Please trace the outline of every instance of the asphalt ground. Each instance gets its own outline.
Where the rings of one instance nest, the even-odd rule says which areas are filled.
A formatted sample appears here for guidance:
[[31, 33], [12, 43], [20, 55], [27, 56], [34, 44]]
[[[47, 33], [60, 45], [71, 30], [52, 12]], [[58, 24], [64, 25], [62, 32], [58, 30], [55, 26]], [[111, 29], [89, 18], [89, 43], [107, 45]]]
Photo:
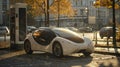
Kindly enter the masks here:
[[103, 54], [95, 53], [91, 54], [91, 56], [85, 57], [83, 54], [79, 53], [74, 54], [67, 56], [62, 57], [64, 58], [57, 58], [52, 55], [48, 53], [41, 52], [39, 51], [35, 52], [32, 54], [31, 55], [25, 54], [25, 51], [23, 50], [19, 50], [11, 51], [8, 49], [1, 49], [0, 52], [0, 67], [119, 67], [120, 63], [120, 57], [112, 55], [107, 54]]

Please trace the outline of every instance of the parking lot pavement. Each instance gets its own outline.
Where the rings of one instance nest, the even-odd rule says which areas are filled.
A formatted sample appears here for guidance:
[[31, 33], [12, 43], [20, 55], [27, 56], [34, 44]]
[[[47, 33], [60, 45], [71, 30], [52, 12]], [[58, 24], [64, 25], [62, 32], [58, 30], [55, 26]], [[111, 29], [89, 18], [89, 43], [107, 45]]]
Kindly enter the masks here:
[[[105, 48], [95, 47], [95, 52], [95, 53], [93, 53], [90, 57], [86, 57], [82, 54], [81, 53], [79, 54], [75, 54], [68, 56], [66, 56], [62, 58], [57, 58], [50, 54], [46, 53], [42, 52], [44, 53], [37, 51], [39, 52], [34, 52], [34, 54], [30, 55], [25, 54], [25, 52], [22, 48], [22, 50], [12, 51], [8, 48], [9, 49], [0, 49], [0, 67], [120, 67], [120, 57], [114, 56], [116, 55], [109, 55], [109, 53], [113, 53], [114, 54], [115, 52], [116, 51], [112, 48]], [[96, 53], [96, 52], [103, 52], [102, 54], [100, 53], [101, 54]], [[120, 49], [118, 49], [119, 54], [120, 53]]]
[[20, 55], [25, 54], [24, 50], [21, 50], [12, 52], [9, 50], [7, 51], [6, 52], [6, 53], [0, 55], [0, 60], [2, 60], [16, 56]]
[[86, 58], [83, 54], [79, 53], [74, 54], [67, 56], [62, 57], [64, 58], [57, 58], [52, 55], [48, 53], [41, 52], [37, 51], [39, 52], [34, 52], [33, 54], [29, 55], [25, 54], [24, 50], [14, 51], [4, 50], [0, 50], [0, 53], [4, 51], [6, 51], [6, 53], [2, 54], [0, 54], [0, 67], [119, 67], [120, 63], [120, 58], [115, 56], [110, 55], [102, 54], [93, 53], [91, 56], [87, 57]]
[[99, 47], [95, 47], [95, 52], [103, 53], [114, 54], [119, 54], [120, 56], [120, 48], [109, 48], [105, 47], [107, 48], [103, 47], [105, 48]]

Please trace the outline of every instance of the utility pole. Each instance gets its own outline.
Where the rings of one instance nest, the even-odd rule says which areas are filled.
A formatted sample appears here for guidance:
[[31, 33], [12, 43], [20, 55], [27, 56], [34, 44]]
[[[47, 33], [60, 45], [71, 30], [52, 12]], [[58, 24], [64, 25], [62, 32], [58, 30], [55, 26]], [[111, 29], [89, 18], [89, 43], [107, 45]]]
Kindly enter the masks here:
[[113, 11], [113, 44], [115, 52], [116, 53], [118, 53], [118, 49], [115, 47], [117, 47], [116, 42], [116, 27], [115, 14], [115, 0], [113, 0], [113, 5], [112, 3]]
[[116, 27], [115, 14], [115, 0], [113, 0], [112, 9], [113, 7], [113, 44], [115, 48], [116, 46]]

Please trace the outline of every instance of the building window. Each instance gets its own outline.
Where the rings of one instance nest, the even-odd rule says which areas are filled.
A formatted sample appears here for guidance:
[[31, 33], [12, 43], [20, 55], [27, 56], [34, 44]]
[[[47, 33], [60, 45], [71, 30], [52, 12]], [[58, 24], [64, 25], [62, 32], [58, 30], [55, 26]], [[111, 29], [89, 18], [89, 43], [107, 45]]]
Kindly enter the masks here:
[[93, 6], [93, 1], [90, 1], [90, 6]]

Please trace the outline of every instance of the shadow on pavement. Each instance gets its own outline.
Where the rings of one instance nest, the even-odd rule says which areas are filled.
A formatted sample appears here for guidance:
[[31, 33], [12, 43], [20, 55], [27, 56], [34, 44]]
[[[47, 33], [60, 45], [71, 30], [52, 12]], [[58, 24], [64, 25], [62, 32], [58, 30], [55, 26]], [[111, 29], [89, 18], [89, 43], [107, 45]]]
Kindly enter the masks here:
[[10, 66], [17, 67], [29, 67], [27, 66], [36, 67], [69, 67], [76, 66], [80, 66], [84, 67], [92, 61], [93, 57], [89, 56], [90, 57], [85, 57], [84, 55], [74, 56], [65, 56], [62, 58], [57, 58], [52, 55], [48, 53], [34, 53], [30, 55], [24, 53], [26, 52], [23, 51], [16, 51], [18, 52], [14, 52], [6, 54], [6, 55], [8, 58], [5, 57], [5, 53], [4, 55], [0, 55], [0, 58], [2, 58], [0, 61], [0, 67], [12, 67]]

